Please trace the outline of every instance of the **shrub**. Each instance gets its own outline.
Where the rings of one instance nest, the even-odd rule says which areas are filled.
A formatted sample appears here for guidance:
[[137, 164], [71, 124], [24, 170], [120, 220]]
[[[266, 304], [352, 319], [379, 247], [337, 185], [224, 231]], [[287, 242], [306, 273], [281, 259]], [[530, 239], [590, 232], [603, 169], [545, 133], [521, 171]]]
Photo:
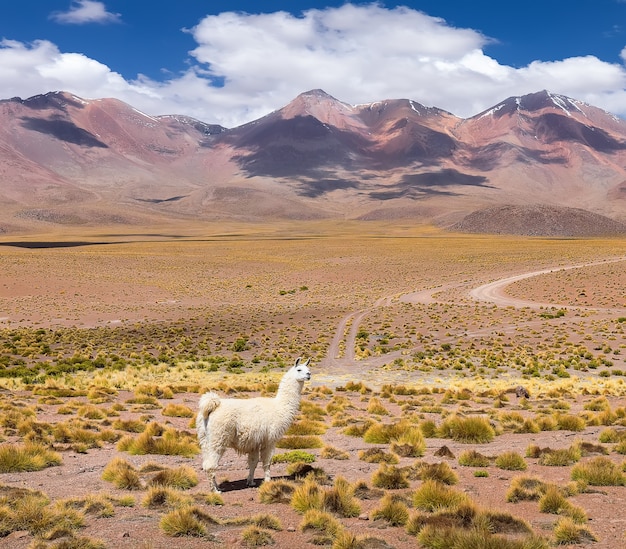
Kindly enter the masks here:
[[577, 544], [586, 541], [596, 542], [597, 540], [595, 536], [587, 527], [576, 524], [572, 519], [567, 517], [559, 520], [554, 529], [554, 536], [557, 544]]
[[111, 482], [119, 489], [133, 490], [142, 489], [142, 484], [139, 475], [135, 469], [127, 462], [121, 458], [117, 457], [111, 460], [104, 468], [101, 478], [106, 481]]
[[458, 476], [452, 469], [448, 463], [444, 462], [437, 463], [419, 463], [418, 468], [419, 476], [422, 481], [431, 480], [443, 483], [449, 485], [453, 485], [458, 483]]
[[463, 466], [478, 467], [485, 467], [489, 466], [491, 462], [490, 458], [480, 453], [475, 450], [467, 450], [462, 452], [459, 456], [458, 460], [459, 464]]
[[273, 545], [275, 542], [270, 532], [254, 525], [250, 525], [242, 531], [242, 545], [245, 547], [257, 547], [269, 545]]
[[346, 460], [350, 458], [350, 454], [347, 452], [331, 446], [324, 446], [320, 453], [320, 457], [324, 459]]
[[411, 428], [411, 424], [405, 421], [399, 421], [401, 422], [391, 424], [375, 423], [372, 424], [368, 427], [363, 436], [364, 441], [368, 443], [381, 444], [388, 444], [393, 440], [397, 440]]
[[419, 457], [423, 456], [426, 448], [426, 444], [421, 430], [415, 426], [410, 426], [397, 438], [392, 440], [391, 447], [391, 451], [403, 457]]
[[294, 435], [292, 436], [285, 436], [277, 443], [276, 447], [286, 449], [305, 449], [320, 448], [324, 446], [322, 439], [317, 436], [307, 436], [309, 435], [302, 436]]
[[549, 450], [541, 452], [538, 463], [542, 465], [551, 466], [565, 466], [573, 464], [580, 460], [581, 456], [580, 446], [575, 445], [566, 449]]
[[498, 455], [495, 461], [495, 465], [500, 468], [506, 470], [526, 470], [527, 465], [524, 459], [521, 455], [513, 451], [503, 452], [503, 454]]
[[258, 490], [259, 500], [262, 503], [270, 504], [277, 503], [289, 503], [297, 486], [294, 483], [283, 480], [271, 480], [262, 484], [261, 485]]
[[313, 538], [309, 541], [315, 545], [330, 545], [335, 538], [342, 529], [340, 522], [328, 512], [317, 509], [310, 509], [305, 512], [299, 527], [302, 532], [313, 531]]
[[301, 450], [295, 450], [288, 452], [274, 455], [272, 459], [272, 463], [293, 463], [297, 462], [306, 463], [310, 463], [314, 462], [316, 458], [315, 455]]
[[365, 450], [361, 450], [358, 454], [359, 459], [368, 463], [382, 463], [395, 464], [399, 463], [398, 456], [392, 453], [385, 452], [382, 448], [375, 447], [373, 448], [369, 448]]
[[427, 480], [413, 493], [412, 502], [414, 507], [426, 511], [433, 512], [443, 510], [453, 510], [462, 505], [470, 503], [469, 497], [464, 493], [438, 482], [431, 480]]
[[286, 433], [286, 435], [320, 435], [325, 433], [327, 429], [326, 424], [320, 421], [306, 419], [294, 422], [289, 428]]
[[317, 482], [311, 479], [305, 479], [304, 483], [297, 487], [293, 492], [291, 499], [291, 505], [297, 512], [304, 513], [310, 509], [321, 509], [323, 502], [323, 493]]
[[522, 476], [513, 478], [506, 496], [506, 500], [510, 502], [516, 502], [524, 500], [539, 500], [540, 498], [545, 492], [548, 486], [548, 484], [542, 480], [535, 477]]
[[360, 513], [360, 506], [354, 497], [354, 489], [347, 480], [342, 477], [336, 477], [333, 487], [323, 491], [323, 500], [322, 507], [343, 517], [357, 517]]
[[585, 420], [581, 417], [567, 414], [557, 415], [556, 422], [557, 420], [558, 429], [562, 430], [577, 431], [583, 431], [586, 426]]
[[586, 462], [577, 464], [572, 468], [571, 477], [573, 481], [580, 481], [593, 486], [606, 486], [610, 485], [621, 486], [626, 484], [626, 475], [621, 471], [619, 467], [608, 458], [603, 456], [598, 456]]
[[180, 404], [169, 403], [162, 411], [162, 415], [170, 417], [177, 417], [190, 418], [195, 416], [195, 413], [188, 407], [184, 405]]
[[174, 537], [186, 536], [195, 537], [205, 537], [207, 533], [206, 527], [201, 518], [203, 515], [196, 507], [188, 507], [180, 509], [176, 509], [164, 515], [161, 519], [159, 524], [162, 531], [167, 535]]
[[445, 438], [449, 438], [462, 443], [484, 443], [492, 441], [495, 436], [495, 431], [486, 418], [474, 416], [464, 418], [456, 416], [447, 419], [442, 423], [437, 432], [440, 437]]
[[154, 424], [150, 424], [145, 431], [135, 438], [124, 437], [118, 443], [117, 448], [121, 451], [126, 451], [133, 455], [157, 454], [160, 455], [179, 455], [187, 457], [191, 457], [199, 453], [199, 447], [196, 439], [192, 435], [172, 429], [163, 430], [162, 436], [158, 436], [160, 429]]
[[383, 463], [376, 472], [372, 475], [372, 483], [375, 487], [387, 489], [397, 489], [406, 488], [409, 486], [409, 482], [407, 478], [407, 473], [393, 465], [389, 465]]
[[166, 469], [159, 472], [149, 480], [149, 486], [165, 486], [184, 490], [192, 488], [198, 484], [198, 477], [194, 469], [188, 466], [182, 466], [175, 469]]
[[392, 494], [387, 493], [382, 499], [378, 507], [371, 512], [371, 520], [382, 519], [389, 523], [392, 526], [403, 526], [408, 522], [409, 514], [407, 506], [402, 499], [396, 497]]
[[31, 442], [24, 444], [7, 444], [0, 446], [0, 473], [9, 473], [38, 471], [53, 466], [60, 465], [62, 461], [61, 455], [40, 444]]

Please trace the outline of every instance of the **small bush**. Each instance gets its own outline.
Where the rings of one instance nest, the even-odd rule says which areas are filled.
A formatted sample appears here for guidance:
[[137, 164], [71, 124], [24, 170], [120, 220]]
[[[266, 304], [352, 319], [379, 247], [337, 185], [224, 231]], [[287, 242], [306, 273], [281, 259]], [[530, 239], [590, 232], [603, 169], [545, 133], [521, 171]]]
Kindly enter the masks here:
[[369, 448], [365, 450], [361, 450], [358, 454], [359, 459], [368, 463], [382, 463], [395, 464], [399, 463], [398, 456], [392, 453], [385, 452], [382, 448], [375, 447], [373, 448]]
[[434, 512], [442, 510], [453, 510], [462, 505], [470, 503], [469, 497], [464, 493], [441, 483], [431, 480], [427, 480], [413, 493], [412, 502], [415, 508], [430, 512]]
[[324, 459], [346, 460], [350, 458], [350, 454], [347, 452], [331, 446], [324, 446], [320, 453], [320, 457]]
[[242, 545], [245, 547], [257, 547], [269, 545], [273, 545], [275, 542], [270, 532], [255, 525], [250, 525], [242, 531]]
[[291, 500], [296, 487], [296, 485], [292, 482], [281, 480], [272, 480], [262, 483], [258, 490], [259, 502], [269, 504], [278, 503], [289, 503]]
[[549, 485], [544, 481], [536, 477], [523, 476], [513, 478], [506, 496], [507, 501], [512, 502], [524, 501], [528, 500], [533, 501], [539, 500], [546, 490]]
[[372, 483], [375, 487], [387, 489], [398, 489], [407, 488], [409, 484], [406, 471], [398, 468], [396, 466], [382, 463], [376, 473], [375, 471], [372, 477]]
[[310, 509], [305, 512], [299, 527], [302, 532], [307, 532], [312, 531], [314, 537], [309, 541], [315, 545], [330, 545], [342, 529], [340, 522], [328, 512], [317, 509]]
[[471, 416], [466, 418], [460, 417], [452, 417], [445, 420], [438, 429], [438, 435], [443, 438], [449, 438], [462, 443], [484, 443], [491, 442], [495, 436], [495, 431], [487, 419], [482, 417]]
[[316, 458], [315, 455], [310, 453], [299, 450], [295, 450], [288, 452], [274, 455], [272, 459], [272, 463], [293, 463], [297, 462], [306, 463], [310, 463], [314, 462]]
[[463, 466], [476, 467], [485, 467], [489, 466], [491, 462], [490, 458], [480, 453], [475, 450], [467, 450], [462, 452], [459, 456], [458, 460], [459, 464]]
[[371, 512], [371, 520], [382, 519], [389, 523], [392, 526], [403, 526], [407, 523], [409, 516], [409, 512], [407, 506], [402, 499], [396, 497], [392, 494], [387, 493], [382, 499], [378, 507]]
[[174, 537], [180, 537], [184, 536], [195, 537], [205, 537], [208, 533], [205, 525], [201, 519], [202, 515], [196, 507], [188, 507], [180, 509], [176, 509], [164, 515], [161, 519], [159, 524], [162, 531], [167, 535]]
[[580, 447], [576, 445], [569, 448], [543, 451], [541, 453], [538, 463], [542, 465], [551, 466], [565, 466], [573, 464], [580, 460], [581, 456]]
[[195, 416], [195, 413], [188, 407], [182, 404], [169, 403], [162, 411], [162, 415], [169, 417], [175, 417], [190, 418]]
[[149, 480], [149, 486], [164, 486], [184, 490], [192, 488], [198, 484], [198, 477], [194, 469], [188, 466], [182, 466], [175, 469], [166, 469], [159, 472]]
[[323, 491], [323, 495], [322, 508], [330, 511], [342, 517], [357, 517], [360, 513], [360, 506], [354, 497], [354, 489], [347, 480], [342, 477], [337, 477], [332, 487]]
[[524, 459], [521, 455], [513, 451], [503, 452], [503, 454], [498, 455], [495, 461], [495, 465], [500, 468], [506, 470], [526, 470], [527, 465]]
[[452, 469], [448, 463], [444, 462], [437, 463], [420, 463], [418, 466], [419, 477], [422, 481], [431, 480], [443, 483], [449, 485], [453, 485], [458, 483], [458, 476]]
[[121, 458], [117, 457], [111, 460], [104, 468], [101, 478], [108, 482], [112, 482], [118, 489], [134, 490], [142, 489], [142, 483], [138, 473], [130, 464]]
[[30, 472], [37, 471], [53, 466], [60, 465], [62, 461], [61, 455], [38, 443], [27, 443], [25, 444], [7, 444], [0, 446], [0, 473]]
[[595, 536], [587, 527], [577, 524], [570, 518], [565, 517], [558, 521], [554, 529], [554, 536], [557, 544], [576, 544], [588, 541], [594, 542], [597, 541]]
[[305, 479], [304, 483], [294, 489], [291, 499], [291, 505], [297, 512], [304, 513], [311, 509], [322, 509], [323, 499], [323, 493], [316, 481], [309, 479]]
[[320, 448], [324, 446], [322, 439], [316, 436], [303, 435], [305, 436], [292, 435], [294, 436], [285, 436], [277, 443], [276, 447], [284, 449], [307, 449]]
[[577, 464], [572, 468], [571, 477], [573, 481], [581, 481], [589, 485], [596, 486], [606, 486], [610, 485], [621, 486], [626, 484], [626, 475], [621, 471], [619, 467], [608, 458], [603, 456], [598, 456], [586, 462]]

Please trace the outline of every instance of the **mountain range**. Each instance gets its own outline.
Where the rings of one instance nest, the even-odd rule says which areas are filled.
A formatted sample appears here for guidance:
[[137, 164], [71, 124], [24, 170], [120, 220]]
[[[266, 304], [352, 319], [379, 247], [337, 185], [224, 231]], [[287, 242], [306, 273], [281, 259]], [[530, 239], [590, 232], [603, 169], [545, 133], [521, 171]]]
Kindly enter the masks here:
[[81, 227], [153, 226], [168, 222], [310, 220], [383, 220], [435, 225], [454, 231], [561, 236], [586, 236], [626, 234], [626, 120], [572, 98], [545, 91], [509, 98], [470, 118], [460, 118], [444, 110], [401, 98], [358, 105], [345, 104], [319, 89], [302, 93], [286, 106], [259, 119], [231, 129], [178, 115], [150, 116], [116, 99], [84, 99], [62, 91], [32, 97], [0, 100], [0, 233], [13, 234]]

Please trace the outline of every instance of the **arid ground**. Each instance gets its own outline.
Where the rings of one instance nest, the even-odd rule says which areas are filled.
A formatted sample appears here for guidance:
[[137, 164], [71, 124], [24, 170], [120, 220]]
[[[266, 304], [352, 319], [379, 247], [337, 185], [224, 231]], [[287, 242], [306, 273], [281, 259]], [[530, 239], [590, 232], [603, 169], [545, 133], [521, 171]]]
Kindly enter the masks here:
[[[456, 547], [575, 547], [581, 543], [604, 549], [626, 546], [626, 239], [556, 239], [451, 235], [427, 228], [374, 223], [344, 224], [299, 223], [258, 227], [229, 225], [173, 234], [150, 232], [41, 236], [0, 246], [0, 548], [182, 548], [251, 546], [363, 548]], [[272, 396], [283, 373], [298, 356], [312, 357], [313, 379], [306, 384], [299, 418], [276, 451], [272, 482], [246, 489], [246, 457], [227, 450], [218, 472], [222, 493], [213, 497], [201, 470], [193, 418], [200, 394], [209, 388], [229, 397]]]

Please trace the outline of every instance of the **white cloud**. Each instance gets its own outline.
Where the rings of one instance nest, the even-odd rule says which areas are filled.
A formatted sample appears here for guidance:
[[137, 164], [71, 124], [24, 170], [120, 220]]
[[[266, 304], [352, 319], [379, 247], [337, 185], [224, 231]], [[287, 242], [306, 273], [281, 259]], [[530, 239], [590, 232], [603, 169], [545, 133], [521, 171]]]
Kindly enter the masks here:
[[64, 24], [110, 23], [121, 21], [121, 15], [119, 14], [108, 12], [103, 2], [91, 0], [73, 0], [68, 11], [64, 12], [55, 12], [51, 15], [51, 19]]
[[[484, 52], [491, 40], [475, 30], [452, 27], [442, 20], [405, 7], [387, 9], [377, 4], [355, 6], [348, 4], [341, 7], [307, 11], [298, 17], [285, 12], [258, 15], [230, 12], [206, 17], [189, 32], [198, 45], [191, 53], [195, 61], [185, 73], [163, 81], [155, 81], [140, 75], [133, 81], [126, 80], [108, 67], [79, 53], [63, 53], [51, 42], [38, 41], [28, 45], [13, 41], [0, 42], [0, 97], [27, 96], [49, 91], [66, 90], [85, 98], [116, 97], [150, 114], [187, 114], [208, 122], [230, 127], [253, 120], [285, 105], [300, 93], [315, 88], [321, 88], [340, 100], [353, 104], [393, 98], [409, 98], [428, 106], [437, 106], [463, 117], [472, 116], [508, 97], [546, 89], [585, 101], [626, 117], [626, 68], [589, 56], [544, 62], [536, 61], [521, 69], [503, 65]], [[80, 5], [98, 3], [82, 1]]]

